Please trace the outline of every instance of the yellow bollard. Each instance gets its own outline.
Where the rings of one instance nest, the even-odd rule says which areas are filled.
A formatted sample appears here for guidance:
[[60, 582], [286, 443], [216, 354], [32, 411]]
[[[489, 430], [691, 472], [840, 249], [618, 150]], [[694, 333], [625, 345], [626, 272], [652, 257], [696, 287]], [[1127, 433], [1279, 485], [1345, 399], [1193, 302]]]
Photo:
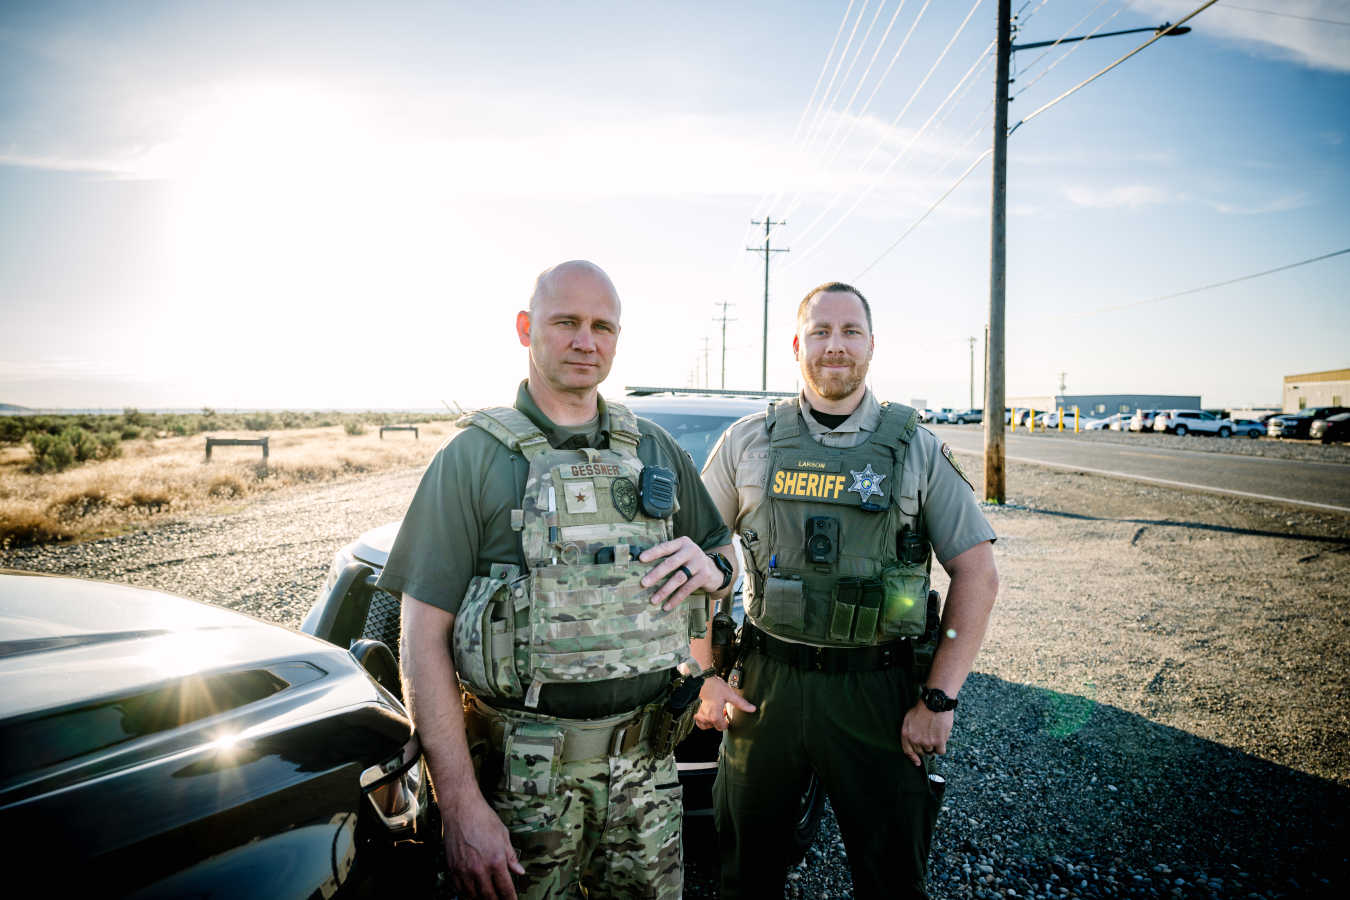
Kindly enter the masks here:
[[1059, 433], [1062, 433], [1064, 429], [1063, 425], [1063, 421], [1064, 417], [1063, 415], [1064, 411], [1063, 406], [1058, 408], [1057, 424]]
[[1035, 409], [1031, 408], [1029, 411], [1029, 419], [1028, 430], [1029, 434], [1035, 435]]
[[1075, 418], [1075, 423], [1074, 432], [1075, 434], [1079, 433], [1079, 409], [1076, 405], [1074, 408]]
[[1010, 415], [1011, 430], [1014, 434], [1016, 430], [1017, 409], [1013, 408]]

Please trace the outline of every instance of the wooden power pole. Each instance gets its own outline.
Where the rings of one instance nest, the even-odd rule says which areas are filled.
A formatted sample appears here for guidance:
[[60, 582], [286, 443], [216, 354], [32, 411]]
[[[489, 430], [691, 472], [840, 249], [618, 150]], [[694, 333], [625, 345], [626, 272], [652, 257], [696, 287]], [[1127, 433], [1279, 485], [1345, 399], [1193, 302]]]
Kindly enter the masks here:
[[990, 298], [988, 323], [986, 407], [983, 415], [984, 433], [984, 495], [987, 503], [1005, 503], [1005, 429], [1002, 412], [1005, 405], [1006, 193], [1009, 75], [1011, 52], [1011, 0], [998, 0], [996, 86], [993, 132]]
[[789, 252], [789, 248], [770, 248], [770, 230], [773, 225], [786, 225], [785, 221], [774, 222], [771, 218], [766, 216], [764, 222], [752, 221], [753, 225], [763, 225], [765, 229], [765, 239], [763, 248], [751, 247], [746, 248], [749, 252], [763, 253], [765, 259], [764, 292], [763, 342], [762, 353], [762, 383], [761, 390], [767, 390], [767, 349], [769, 314], [769, 285], [770, 263], [773, 252]]

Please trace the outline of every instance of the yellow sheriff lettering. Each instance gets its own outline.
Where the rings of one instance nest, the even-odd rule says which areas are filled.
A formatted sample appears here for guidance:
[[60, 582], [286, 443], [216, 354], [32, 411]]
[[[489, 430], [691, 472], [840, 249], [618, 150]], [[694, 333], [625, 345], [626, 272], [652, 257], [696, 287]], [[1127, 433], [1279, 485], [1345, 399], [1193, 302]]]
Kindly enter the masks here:
[[784, 472], [781, 469], [774, 474], [773, 493], [780, 494], [784, 492]]
[[807, 493], [809, 496], [818, 497], [820, 496], [818, 488], [821, 477], [816, 474], [812, 473], [808, 475], [807, 488]]

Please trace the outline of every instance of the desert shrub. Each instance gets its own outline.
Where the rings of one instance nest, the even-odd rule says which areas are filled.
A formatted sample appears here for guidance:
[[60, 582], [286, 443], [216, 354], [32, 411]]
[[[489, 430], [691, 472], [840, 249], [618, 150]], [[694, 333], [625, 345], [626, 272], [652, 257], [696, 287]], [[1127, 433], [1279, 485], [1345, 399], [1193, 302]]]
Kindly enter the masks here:
[[169, 507], [172, 502], [172, 497], [166, 489], [160, 488], [134, 491], [129, 498], [132, 504], [143, 509], [148, 513], [159, 512]]
[[64, 430], [58, 438], [69, 444], [76, 463], [82, 463], [94, 458], [97, 454], [98, 448], [98, 442], [95, 437], [83, 428], [77, 425], [72, 425]]
[[244, 416], [243, 420], [244, 426], [247, 430], [256, 431], [265, 431], [275, 429], [279, 427], [279, 421], [275, 415], [269, 411], [261, 413], [256, 413], [251, 416]]
[[17, 417], [0, 417], [0, 442], [9, 443], [18, 443], [23, 440], [27, 430], [22, 420]]
[[366, 432], [364, 425], [360, 419], [353, 417], [346, 420], [343, 422], [345, 432], [350, 436], [357, 436], [364, 435]]
[[137, 425], [129, 424], [124, 424], [119, 432], [123, 440], [133, 440], [142, 436], [143, 429]]
[[149, 424], [150, 416], [142, 413], [137, 408], [125, 407], [123, 410], [123, 418], [128, 425], [144, 426]]
[[222, 473], [213, 479], [208, 490], [208, 496], [225, 499], [246, 497], [248, 493], [247, 487], [240, 477], [232, 473]]
[[121, 505], [103, 489], [99, 487], [90, 487], [60, 495], [50, 503], [49, 512], [55, 514], [58, 519], [68, 521], [82, 518], [100, 512], [108, 507]]
[[39, 471], [60, 471], [74, 464], [76, 460], [74, 451], [69, 442], [61, 436], [48, 434], [44, 432], [38, 432], [27, 435], [32, 449], [35, 468]]
[[55, 541], [69, 537], [71, 532], [67, 527], [54, 520], [44, 512], [27, 508], [0, 509], [0, 549], [6, 549], [15, 545]]
[[201, 416], [208, 418], [216, 416], [216, 410], [212, 408], [208, 407], [203, 407], [201, 410]]
[[97, 449], [96, 457], [102, 460], [118, 458], [123, 455], [123, 448], [118, 434], [105, 432], [96, 435]]

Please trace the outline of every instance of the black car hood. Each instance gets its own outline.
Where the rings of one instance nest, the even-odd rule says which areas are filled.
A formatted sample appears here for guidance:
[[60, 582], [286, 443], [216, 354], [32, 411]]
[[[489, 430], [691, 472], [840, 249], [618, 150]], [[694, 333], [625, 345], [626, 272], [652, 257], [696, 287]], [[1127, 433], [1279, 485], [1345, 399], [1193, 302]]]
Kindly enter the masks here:
[[324, 668], [322, 659], [337, 660], [328, 667], [351, 668], [340, 658], [350, 655], [327, 643], [220, 608], [160, 592], [102, 582], [0, 571], [0, 681], [6, 688], [0, 695], [0, 721], [111, 696], [124, 696], [202, 672], [220, 672], [272, 661], [309, 660]]

